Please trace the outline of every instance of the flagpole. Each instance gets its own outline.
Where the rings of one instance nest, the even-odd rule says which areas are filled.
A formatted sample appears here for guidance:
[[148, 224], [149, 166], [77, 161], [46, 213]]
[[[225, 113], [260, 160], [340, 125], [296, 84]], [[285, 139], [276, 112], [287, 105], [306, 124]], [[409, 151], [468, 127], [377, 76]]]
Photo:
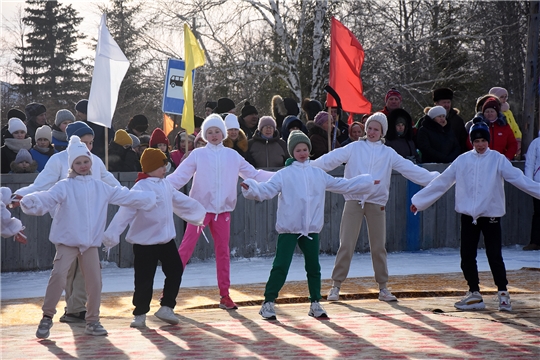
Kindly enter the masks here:
[[329, 107], [328, 110], [327, 126], [328, 126], [327, 132], [328, 146], [328, 151], [329, 153], [332, 149], [331, 148], [331, 128], [333, 121], [331, 121], [331, 115], [332, 107]]
[[108, 172], [108, 127], [104, 127], [105, 131], [105, 166]]

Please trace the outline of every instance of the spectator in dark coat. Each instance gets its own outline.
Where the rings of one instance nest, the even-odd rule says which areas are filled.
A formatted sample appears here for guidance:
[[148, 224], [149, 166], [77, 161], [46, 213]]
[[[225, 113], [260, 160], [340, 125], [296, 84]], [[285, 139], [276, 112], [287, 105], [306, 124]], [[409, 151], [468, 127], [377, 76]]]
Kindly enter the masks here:
[[44, 125], [48, 125], [46, 117], [46, 108], [43, 104], [37, 103], [31, 103], [25, 106], [26, 120], [27, 134], [32, 140], [32, 144], [35, 145], [35, 133], [38, 128]]
[[105, 127], [87, 120], [87, 116], [88, 100], [84, 99], [78, 102], [75, 107], [77, 119], [85, 123], [93, 130], [94, 134], [94, 138], [93, 147], [91, 152], [97, 156], [103, 161], [105, 161], [105, 146], [110, 143], [113, 139], [114, 135], [114, 127], [108, 128], [108, 132], [107, 139], [105, 137]]
[[301, 118], [306, 124], [306, 126], [308, 121], [312, 121], [314, 120], [316, 115], [323, 110], [322, 104], [318, 101], [314, 99], [305, 98], [302, 103], [302, 108], [304, 112], [302, 117]]
[[452, 107], [452, 102], [454, 93], [451, 89], [445, 88], [440, 88], [433, 91], [433, 100], [434, 104], [444, 107], [446, 111], [446, 118], [460, 145], [461, 153], [468, 151], [467, 144], [468, 134], [465, 128], [465, 122], [463, 118], [459, 115], [459, 110]]
[[136, 153], [132, 150], [133, 140], [125, 130], [121, 129], [115, 132], [115, 136], [109, 147], [109, 157], [108, 170], [112, 172], [141, 172], [141, 167], [139, 159]]
[[11, 118], [8, 122], [8, 131], [12, 137], [6, 137], [4, 146], [0, 147], [1, 167], [1, 173], [9, 173], [11, 170], [10, 165], [15, 159], [18, 153], [21, 149], [30, 150], [32, 147], [32, 139], [27, 134], [27, 128], [20, 118]]
[[277, 126], [277, 129], [281, 131], [283, 128], [283, 123], [286, 117], [291, 115], [297, 117], [300, 112], [298, 104], [294, 99], [290, 98], [283, 98], [279, 95], [274, 95], [271, 102], [272, 108], [272, 116], [276, 122]]
[[416, 146], [412, 139], [413, 137], [412, 126], [411, 128], [412, 119], [408, 112], [403, 109], [395, 109], [387, 116], [388, 124], [388, 130], [385, 139], [385, 145], [386, 145], [392, 148], [401, 156], [410, 160], [415, 163], [420, 163], [420, 158], [416, 148]]
[[248, 140], [252, 138], [257, 129], [259, 118], [257, 109], [247, 101], [246, 101], [243, 106], [241, 110], [241, 115], [238, 119], [240, 127], [243, 131], [246, 136]]
[[294, 130], [301, 130], [303, 133], [307, 135], [308, 131], [305, 125], [297, 116], [293, 115], [288, 115], [284, 120], [281, 130], [281, 138], [287, 143], [290, 132]]
[[[308, 131], [308, 135], [312, 144], [311, 159], [314, 160], [323, 155], [329, 152], [328, 149], [328, 132], [329, 124], [331, 122], [330, 129], [334, 129], [334, 123], [331, 116], [328, 112], [321, 111], [315, 116], [315, 120], [307, 124]], [[336, 141], [336, 148], [341, 146]]]
[[259, 121], [258, 128], [253, 137], [253, 138], [248, 141], [248, 153], [246, 160], [257, 168], [280, 167], [284, 166], [285, 162], [289, 156], [286, 143], [281, 139], [279, 133], [276, 129], [276, 122], [271, 116], [263, 116]]
[[421, 153], [422, 162], [427, 163], [452, 163], [461, 153], [461, 149], [459, 143], [446, 119], [446, 110], [441, 106], [435, 106], [430, 109], [422, 121], [422, 126], [417, 133], [417, 147]]
[[340, 143], [341, 146], [344, 146], [352, 142], [357, 141], [357, 140], [365, 135], [365, 126], [363, 123], [354, 121], [349, 126], [348, 133], [348, 137], [345, 141]]
[[[17, 118], [23, 121], [23, 123], [26, 123], [26, 114], [22, 111], [18, 109], [13, 108], [8, 111], [7, 116], [8, 120], [12, 118]], [[5, 137], [12, 138], [12, 136], [9, 132], [8, 129], [8, 125], [7, 123], [0, 129], [1, 135], [1, 144], [0, 146], [3, 146]]]
[[133, 134], [137, 136], [137, 137], [141, 137], [143, 135], [148, 135], [147, 130], [149, 126], [148, 120], [146, 116], [141, 114], [140, 114], [133, 116], [129, 121], [125, 130], [128, 134]]

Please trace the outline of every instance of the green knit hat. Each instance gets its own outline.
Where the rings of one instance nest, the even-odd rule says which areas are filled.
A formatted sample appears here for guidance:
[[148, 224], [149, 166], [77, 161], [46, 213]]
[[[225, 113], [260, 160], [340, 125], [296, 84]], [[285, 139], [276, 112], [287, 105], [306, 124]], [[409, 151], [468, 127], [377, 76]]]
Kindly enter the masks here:
[[303, 143], [307, 144], [309, 150], [311, 153], [312, 147], [310, 140], [302, 131], [298, 130], [294, 130], [289, 134], [288, 141], [288, 151], [291, 157], [295, 157], [293, 155], [294, 149], [298, 143]]

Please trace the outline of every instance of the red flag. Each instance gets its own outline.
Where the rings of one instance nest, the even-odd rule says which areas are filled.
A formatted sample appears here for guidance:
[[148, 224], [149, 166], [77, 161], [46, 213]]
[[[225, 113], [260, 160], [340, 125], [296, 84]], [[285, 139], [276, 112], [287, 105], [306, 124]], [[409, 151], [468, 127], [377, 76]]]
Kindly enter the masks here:
[[[333, 17], [331, 23], [330, 71], [329, 78], [329, 85], [336, 91], [340, 98], [343, 110], [350, 113], [365, 114], [371, 112], [371, 103], [364, 96], [362, 82], [360, 76], [361, 70], [364, 60], [364, 51], [361, 45], [352, 32], [337, 20]], [[327, 96], [327, 103], [329, 107], [336, 107], [337, 104], [334, 98], [329, 93]]]

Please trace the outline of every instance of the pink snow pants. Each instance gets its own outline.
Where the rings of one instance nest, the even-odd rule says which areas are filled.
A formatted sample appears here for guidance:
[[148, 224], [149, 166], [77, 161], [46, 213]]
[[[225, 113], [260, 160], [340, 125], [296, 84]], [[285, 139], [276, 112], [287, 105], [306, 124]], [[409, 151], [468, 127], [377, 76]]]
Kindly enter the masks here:
[[[229, 249], [230, 231], [230, 213], [226, 212], [217, 215], [213, 213], [207, 213], [204, 220], [204, 226], [209, 226], [214, 242], [218, 287], [220, 292], [220, 296], [228, 296], [230, 285], [230, 253]], [[191, 257], [195, 248], [197, 242], [201, 236], [202, 227], [200, 230], [196, 225], [188, 224], [178, 251], [184, 268]]]

